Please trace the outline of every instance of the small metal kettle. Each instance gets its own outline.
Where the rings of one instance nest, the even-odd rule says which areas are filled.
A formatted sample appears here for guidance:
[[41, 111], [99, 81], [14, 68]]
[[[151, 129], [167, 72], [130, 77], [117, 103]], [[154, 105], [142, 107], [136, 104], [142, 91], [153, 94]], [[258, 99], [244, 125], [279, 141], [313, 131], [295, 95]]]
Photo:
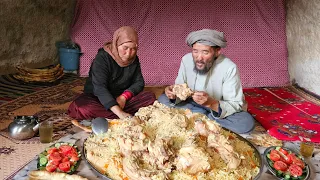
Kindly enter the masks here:
[[13, 121], [14, 122], [11, 122], [8, 128], [9, 134], [11, 138], [22, 140], [31, 138], [37, 133], [39, 129], [39, 125], [40, 125], [38, 121], [38, 117], [34, 116], [16, 116]]

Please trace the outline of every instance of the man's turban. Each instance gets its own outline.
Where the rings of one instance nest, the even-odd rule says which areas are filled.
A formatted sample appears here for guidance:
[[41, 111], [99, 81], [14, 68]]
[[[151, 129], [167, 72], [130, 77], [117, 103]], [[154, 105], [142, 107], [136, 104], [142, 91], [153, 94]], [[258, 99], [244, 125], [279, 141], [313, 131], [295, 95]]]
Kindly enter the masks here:
[[197, 42], [201, 44], [212, 46], [218, 46], [223, 48], [226, 47], [227, 43], [225, 42], [227, 42], [224, 37], [224, 34], [225, 33], [214, 30], [208, 29], [203, 29], [201, 30], [192, 32], [188, 35], [186, 39], [186, 43], [191, 47], [193, 44]]

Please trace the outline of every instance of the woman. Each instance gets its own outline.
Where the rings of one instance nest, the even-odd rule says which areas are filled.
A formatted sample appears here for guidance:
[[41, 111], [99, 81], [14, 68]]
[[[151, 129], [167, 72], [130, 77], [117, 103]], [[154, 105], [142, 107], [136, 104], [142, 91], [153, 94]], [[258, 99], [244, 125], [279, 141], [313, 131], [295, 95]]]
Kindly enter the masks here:
[[138, 36], [136, 31], [132, 27], [124, 26], [115, 31], [113, 37], [113, 41], [105, 44], [103, 48], [100, 48], [90, 68], [89, 76], [84, 87], [84, 93], [77, 98], [69, 107], [68, 112], [69, 116], [76, 119], [92, 119], [98, 117], [104, 117], [109, 119], [124, 118], [133, 115], [139, 108], [153, 104], [156, 99], [154, 94], [150, 92], [142, 92], [145, 84], [141, 71], [140, 63], [137, 55], [138, 43]]

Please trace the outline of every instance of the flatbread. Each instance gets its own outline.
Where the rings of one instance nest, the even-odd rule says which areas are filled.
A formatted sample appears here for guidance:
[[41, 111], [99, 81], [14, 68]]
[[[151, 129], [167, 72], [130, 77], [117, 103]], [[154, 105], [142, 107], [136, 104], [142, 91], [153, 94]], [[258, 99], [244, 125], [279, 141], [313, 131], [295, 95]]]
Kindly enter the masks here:
[[38, 170], [36, 171], [31, 171], [29, 174], [29, 179], [27, 180], [63, 180], [89, 180], [86, 178], [84, 178], [78, 175], [70, 175], [66, 173], [58, 172], [54, 172], [42, 171]]
[[246, 138], [251, 142], [255, 144], [263, 147], [278, 146], [282, 146], [282, 141], [275, 138], [276, 137], [271, 136], [268, 134], [252, 134]]

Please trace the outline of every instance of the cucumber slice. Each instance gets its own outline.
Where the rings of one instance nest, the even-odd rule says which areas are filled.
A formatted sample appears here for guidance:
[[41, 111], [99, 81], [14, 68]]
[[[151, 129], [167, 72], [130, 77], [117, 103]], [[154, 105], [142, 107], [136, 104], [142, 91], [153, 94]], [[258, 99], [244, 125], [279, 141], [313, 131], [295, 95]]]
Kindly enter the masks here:
[[277, 176], [280, 176], [284, 173], [280, 170], [279, 170], [276, 172]]
[[72, 146], [75, 144], [70, 143], [69, 142], [69, 146], [73, 147]]
[[267, 156], [270, 160], [270, 154], [267, 154]]
[[58, 148], [62, 145], [60, 143], [56, 143], [55, 146], [57, 148]]
[[299, 180], [304, 179], [306, 178], [306, 174], [304, 174], [298, 177]]
[[41, 153], [39, 154], [39, 158], [46, 157], [46, 155]]
[[43, 157], [39, 159], [39, 162], [40, 166], [45, 166], [46, 165], [48, 161], [46, 157]]
[[284, 178], [287, 180], [291, 179], [290, 178], [290, 175], [286, 174]]
[[270, 160], [269, 164], [272, 168], [274, 165], [275, 164], [271, 161]]
[[279, 151], [281, 147], [277, 146], [279, 147], [274, 148]]

